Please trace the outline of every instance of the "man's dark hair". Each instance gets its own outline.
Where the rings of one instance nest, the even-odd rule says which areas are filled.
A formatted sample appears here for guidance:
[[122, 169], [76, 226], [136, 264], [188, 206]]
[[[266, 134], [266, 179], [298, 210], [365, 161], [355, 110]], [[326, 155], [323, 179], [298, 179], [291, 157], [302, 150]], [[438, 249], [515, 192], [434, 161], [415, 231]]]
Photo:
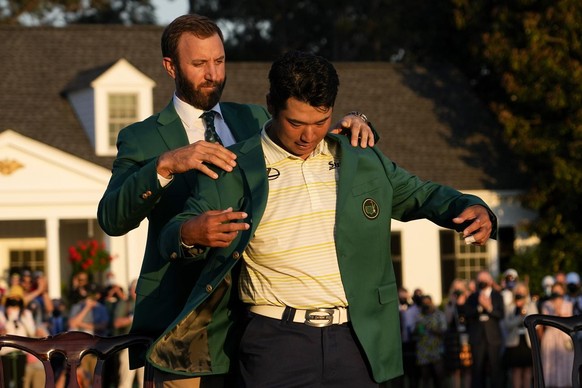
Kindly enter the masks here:
[[162, 56], [171, 58], [174, 62], [178, 60], [178, 43], [181, 36], [186, 33], [192, 34], [200, 39], [208, 38], [216, 34], [220, 37], [221, 41], [224, 41], [222, 32], [215, 22], [208, 18], [207, 17], [195, 14], [187, 14], [179, 17], [174, 20], [164, 29], [161, 40], [161, 44]]
[[298, 51], [290, 51], [274, 62], [271, 67], [269, 74], [270, 87], [268, 100], [273, 111], [273, 115], [277, 115], [286, 105], [287, 100], [292, 97], [313, 107], [330, 108], [334, 106], [339, 86], [339, 78], [333, 65], [324, 58], [310, 53]]

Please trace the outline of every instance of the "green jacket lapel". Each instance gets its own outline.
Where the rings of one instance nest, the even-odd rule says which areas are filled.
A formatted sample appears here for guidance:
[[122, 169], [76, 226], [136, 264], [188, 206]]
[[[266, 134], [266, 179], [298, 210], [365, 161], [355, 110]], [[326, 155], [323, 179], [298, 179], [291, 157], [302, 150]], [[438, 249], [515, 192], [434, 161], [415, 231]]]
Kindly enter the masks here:
[[228, 103], [220, 103], [220, 107], [222, 115], [236, 142], [239, 142], [249, 138], [255, 134], [260, 130], [260, 127], [253, 116], [248, 106]]
[[[240, 168], [241, 174], [246, 182], [245, 195], [252, 201], [249, 205], [251, 210], [251, 236], [259, 223], [265, 210], [267, 201], [268, 191], [268, 185], [264, 155], [262, 151], [261, 140], [260, 134], [256, 134], [254, 137], [243, 143], [239, 151], [239, 155], [237, 162]], [[258, 146], [261, 152], [256, 151]]]
[[175, 149], [189, 144], [188, 138], [180, 118], [175, 110], [173, 102], [171, 101], [160, 113], [158, 117], [158, 130], [169, 150]]
[[336, 217], [341, 215], [344, 206], [348, 197], [351, 193], [352, 182], [357, 173], [358, 161], [355, 150], [351, 145], [347, 137], [340, 135], [329, 134], [327, 137], [330, 141], [337, 144], [340, 157], [340, 165], [338, 187], [338, 193], [336, 209]]
[[[189, 141], [185, 130], [181, 120], [174, 107], [173, 101], [172, 100], [160, 113], [157, 121], [158, 125], [157, 129], [169, 151], [175, 149], [188, 145]], [[176, 181], [180, 181], [183, 179], [191, 190], [196, 187], [197, 183], [195, 173], [189, 171], [175, 176]]]

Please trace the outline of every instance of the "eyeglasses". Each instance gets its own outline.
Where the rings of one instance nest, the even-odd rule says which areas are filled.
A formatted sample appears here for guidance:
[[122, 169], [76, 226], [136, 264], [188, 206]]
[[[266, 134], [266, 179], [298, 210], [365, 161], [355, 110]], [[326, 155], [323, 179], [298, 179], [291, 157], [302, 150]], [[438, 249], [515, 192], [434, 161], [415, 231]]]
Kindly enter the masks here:
[[526, 298], [526, 295], [520, 294], [516, 294], [515, 297], [516, 300], [521, 300]]

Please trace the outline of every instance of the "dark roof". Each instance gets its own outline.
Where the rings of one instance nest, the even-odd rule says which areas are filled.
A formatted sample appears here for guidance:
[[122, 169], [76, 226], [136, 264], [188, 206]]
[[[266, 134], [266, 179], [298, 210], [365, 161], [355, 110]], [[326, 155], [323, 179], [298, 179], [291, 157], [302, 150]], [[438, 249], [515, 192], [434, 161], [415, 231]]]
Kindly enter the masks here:
[[[342, 114], [352, 110], [362, 111], [371, 119], [381, 136], [379, 147], [395, 162], [424, 179], [429, 179], [465, 190], [484, 189], [514, 189], [522, 187], [515, 178], [514, 168], [507, 165], [508, 159], [494, 139], [499, 130], [489, 111], [478, 101], [464, 77], [452, 67], [443, 64], [430, 66], [411, 66], [378, 62], [337, 62], [341, 83], [334, 116], [338, 120]], [[0, 132], [9, 129], [100, 165], [109, 168], [114, 158], [95, 156], [93, 149], [74, 112], [64, 96], [64, 92], [86, 84], [120, 58], [124, 58], [157, 83], [154, 89], [154, 112], [162, 109], [172, 96], [173, 82], [161, 65], [160, 40], [162, 26], [75, 25], [63, 28], [0, 26], [0, 48], [5, 57], [0, 63]], [[228, 79], [222, 100], [264, 104], [267, 87], [267, 75], [270, 64], [259, 62], [227, 62]]]

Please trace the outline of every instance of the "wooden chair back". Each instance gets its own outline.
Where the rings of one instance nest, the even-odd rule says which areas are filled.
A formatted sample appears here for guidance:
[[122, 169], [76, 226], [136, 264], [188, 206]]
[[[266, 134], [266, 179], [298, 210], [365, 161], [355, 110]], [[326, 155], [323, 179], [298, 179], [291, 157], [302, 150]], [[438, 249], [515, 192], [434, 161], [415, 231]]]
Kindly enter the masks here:
[[[50, 361], [56, 354], [60, 354], [65, 360], [65, 368], [67, 388], [78, 388], [77, 373], [82, 358], [88, 354], [96, 355], [97, 361], [94, 372], [92, 387], [97, 388], [102, 387], [103, 373], [103, 368], [105, 360], [122, 350], [129, 347], [140, 346], [149, 347], [152, 338], [130, 334], [110, 337], [104, 337], [77, 331], [69, 331], [57, 335], [40, 338], [23, 337], [14, 335], [0, 335], [0, 348], [6, 347], [15, 348], [31, 354], [40, 360], [44, 366], [46, 387], [51, 388], [55, 386], [55, 374]], [[146, 367], [144, 379], [144, 387], [153, 387], [153, 371], [152, 367]], [[2, 368], [0, 364], [0, 385], [4, 382]]]
[[572, 338], [574, 355], [571, 378], [573, 388], [581, 388], [582, 354], [582, 315], [567, 317], [563, 317], [540, 314], [533, 314], [525, 317], [524, 322], [530, 337], [532, 347], [534, 388], [545, 388], [543, 369], [540, 340], [537, 334], [537, 326], [548, 326], [556, 328], [567, 334]]

